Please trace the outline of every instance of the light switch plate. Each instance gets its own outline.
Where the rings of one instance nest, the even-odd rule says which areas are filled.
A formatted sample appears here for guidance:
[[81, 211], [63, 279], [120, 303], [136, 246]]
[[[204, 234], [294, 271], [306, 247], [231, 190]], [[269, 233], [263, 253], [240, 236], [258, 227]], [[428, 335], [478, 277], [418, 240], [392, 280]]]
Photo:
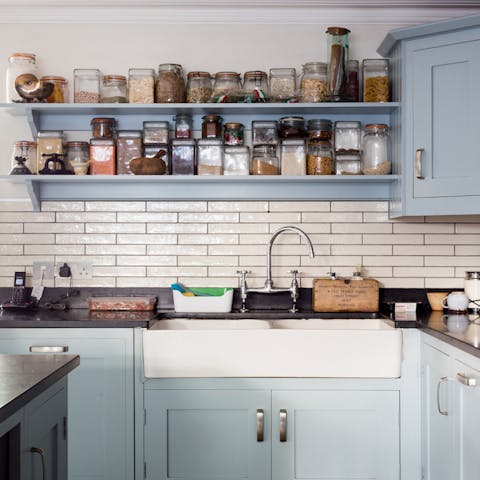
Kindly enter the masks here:
[[[49, 280], [54, 279], [54, 262], [33, 262], [33, 280], [36, 281], [45, 280]], [[41, 276], [43, 272], [43, 277]]]

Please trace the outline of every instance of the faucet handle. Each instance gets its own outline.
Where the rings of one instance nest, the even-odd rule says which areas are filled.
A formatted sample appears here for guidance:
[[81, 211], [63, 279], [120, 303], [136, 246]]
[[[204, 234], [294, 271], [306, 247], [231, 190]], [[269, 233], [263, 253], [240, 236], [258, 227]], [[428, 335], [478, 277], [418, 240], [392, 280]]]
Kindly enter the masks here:
[[246, 276], [247, 275], [251, 273], [251, 271], [247, 270], [238, 270], [235, 272], [243, 277], [241, 278], [245, 278]]

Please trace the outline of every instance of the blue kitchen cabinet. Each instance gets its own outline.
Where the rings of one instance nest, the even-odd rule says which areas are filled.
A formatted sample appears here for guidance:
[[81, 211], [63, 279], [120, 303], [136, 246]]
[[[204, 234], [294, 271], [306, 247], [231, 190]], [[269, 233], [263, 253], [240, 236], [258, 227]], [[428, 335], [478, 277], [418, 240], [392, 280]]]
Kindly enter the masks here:
[[69, 375], [68, 405], [69, 411], [68, 446], [68, 480], [131, 480], [134, 476], [134, 454], [133, 329], [36, 329], [2, 329], [0, 335], [0, 353], [19, 354], [44, 351], [44, 347], [52, 347], [49, 352], [59, 352], [66, 351], [80, 355], [81, 365]]

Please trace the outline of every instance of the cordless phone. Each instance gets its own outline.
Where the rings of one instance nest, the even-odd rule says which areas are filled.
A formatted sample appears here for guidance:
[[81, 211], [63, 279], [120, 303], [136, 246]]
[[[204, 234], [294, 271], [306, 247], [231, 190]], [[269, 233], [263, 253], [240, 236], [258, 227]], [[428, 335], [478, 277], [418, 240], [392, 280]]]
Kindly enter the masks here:
[[35, 302], [31, 301], [29, 296], [25, 287], [26, 283], [26, 276], [25, 272], [15, 272], [14, 277], [14, 285], [11, 300], [2, 304], [1, 307], [5, 310], [24, 310], [35, 306]]

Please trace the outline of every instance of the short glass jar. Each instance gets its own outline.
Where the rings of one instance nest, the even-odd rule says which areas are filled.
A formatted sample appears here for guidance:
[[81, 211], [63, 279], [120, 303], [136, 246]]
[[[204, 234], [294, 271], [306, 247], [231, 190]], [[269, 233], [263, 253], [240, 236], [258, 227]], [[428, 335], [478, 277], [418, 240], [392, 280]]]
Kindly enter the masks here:
[[281, 175], [301, 176], [306, 174], [306, 152], [304, 140], [288, 139], [282, 141], [280, 147]]
[[88, 172], [90, 160], [89, 149], [89, 143], [81, 141], [72, 141], [66, 143], [66, 164], [73, 168], [75, 175], [86, 175]]
[[212, 94], [212, 83], [211, 76], [209, 72], [199, 71], [193, 71], [188, 73], [187, 78], [186, 101], [189, 103], [206, 103], [210, 101]]
[[106, 138], [110, 139], [115, 137], [116, 131], [116, 122], [115, 118], [110, 118], [96, 117], [91, 120], [92, 138]]
[[223, 174], [224, 176], [233, 175], [250, 175], [250, 156], [249, 147], [245, 146], [226, 146], [224, 150], [224, 169]]
[[115, 175], [116, 171], [116, 151], [114, 139], [106, 138], [94, 138], [90, 140], [90, 175]]
[[266, 72], [257, 70], [255, 71], [248, 71], [244, 73], [243, 91], [248, 97], [246, 100], [253, 103], [262, 102], [266, 102], [269, 97], [269, 93], [268, 78]]
[[213, 114], [207, 114], [202, 117], [203, 122], [202, 123], [202, 138], [207, 139], [222, 139], [222, 122], [223, 120], [221, 116]]
[[17, 77], [23, 74], [32, 74], [37, 76], [37, 71], [36, 58], [35, 54], [25, 53], [13, 53], [9, 58], [9, 65], [6, 74], [6, 103], [22, 102], [23, 98], [18, 93], [15, 87], [15, 82]]
[[389, 144], [388, 125], [384, 124], [369, 124], [365, 126], [362, 147], [362, 173], [365, 175], [386, 175], [391, 173], [391, 162], [389, 159]]
[[47, 103], [68, 103], [67, 81], [64, 77], [56, 76], [44, 76], [40, 78], [44, 82], [52, 83], [54, 86], [52, 93], [47, 97]]
[[212, 95], [211, 101], [216, 103], [223, 102], [228, 100], [228, 96], [237, 91], [241, 89], [241, 85], [240, 74], [236, 72], [225, 71], [223, 72], [217, 72], [214, 77], [215, 78]]
[[337, 153], [335, 156], [335, 171], [336, 175], [359, 175], [362, 173], [361, 168], [361, 157], [359, 153]]
[[178, 64], [160, 64], [158, 68], [158, 74], [156, 82], [155, 95], [155, 101], [158, 103], [185, 103], [186, 95], [185, 81], [182, 66]]
[[189, 114], [184, 114], [180, 113], [175, 116], [175, 138], [189, 139], [193, 137], [193, 117]]
[[74, 103], [100, 103], [100, 80], [101, 74], [98, 69], [74, 69]]
[[116, 142], [117, 150], [116, 160], [117, 166], [116, 170], [118, 175], [132, 174], [130, 167], [130, 162], [131, 160], [142, 156], [142, 131], [128, 131], [118, 131], [117, 140]]
[[300, 84], [302, 102], [314, 102], [314, 103], [327, 101], [329, 98], [329, 93], [327, 73], [327, 64], [322, 62], [310, 62], [303, 65], [303, 72]]
[[258, 145], [253, 147], [251, 171], [251, 175], [280, 175], [280, 163], [278, 158], [276, 155], [276, 147], [273, 145]]
[[359, 101], [359, 64], [358, 60], [349, 60], [347, 66], [348, 74], [347, 97], [348, 101], [357, 102]]
[[252, 142], [253, 146], [260, 145], [277, 145], [279, 141], [279, 129], [277, 121], [273, 121], [253, 120], [252, 123]]
[[334, 168], [331, 141], [315, 141], [313, 142], [309, 142], [307, 148], [307, 175], [332, 175], [334, 172]]
[[335, 141], [335, 153], [360, 153], [361, 145], [361, 123], [357, 121], [337, 121], [335, 124], [335, 130], [334, 135]]
[[285, 102], [296, 97], [296, 68], [270, 68], [269, 82], [270, 100], [274, 102]]
[[48, 158], [51, 154], [55, 153], [63, 156], [64, 150], [63, 146], [64, 140], [64, 136], [63, 131], [58, 131], [46, 130], [44, 131], [39, 131], [37, 135], [37, 167], [36, 171], [38, 172], [43, 169]]
[[318, 141], [325, 140], [330, 141], [332, 138], [332, 122], [327, 119], [310, 119], [307, 124], [307, 139], [310, 141]]
[[30, 141], [18, 141], [13, 144], [12, 156], [11, 159], [11, 164], [12, 168], [18, 167], [18, 164], [14, 157], [21, 157], [26, 159], [24, 165], [29, 169], [32, 174], [38, 174], [37, 161], [37, 143]]
[[226, 122], [224, 128], [224, 144], [231, 146], [242, 146], [244, 143], [244, 125], [240, 123], [236, 122]]
[[223, 168], [224, 154], [222, 141], [218, 139], [199, 139], [197, 143], [197, 175], [223, 175]]
[[153, 69], [148, 69], [130, 68], [128, 76], [128, 103], [145, 104], [150, 104], [154, 103], [155, 73]]
[[389, 63], [387, 59], [364, 59], [362, 63], [363, 83], [363, 102], [389, 102]]
[[102, 80], [101, 103], [127, 103], [127, 80], [125, 76], [119, 75], [105, 75]]
[[305, 136], [305, 122], [303, 117], [282, 117], [279, 121], [279, 135], [281, 139], [303, 139]]
[[172, 175], [196, 175], [196, 155], [195, 140], [191, 139], [173, 139], [170, 146], [171, 172]]
[[169, 139], [169, 121], [143, 121], [143, 143], [147, 145], [150, 144], [164, 144], [168, 143]]

